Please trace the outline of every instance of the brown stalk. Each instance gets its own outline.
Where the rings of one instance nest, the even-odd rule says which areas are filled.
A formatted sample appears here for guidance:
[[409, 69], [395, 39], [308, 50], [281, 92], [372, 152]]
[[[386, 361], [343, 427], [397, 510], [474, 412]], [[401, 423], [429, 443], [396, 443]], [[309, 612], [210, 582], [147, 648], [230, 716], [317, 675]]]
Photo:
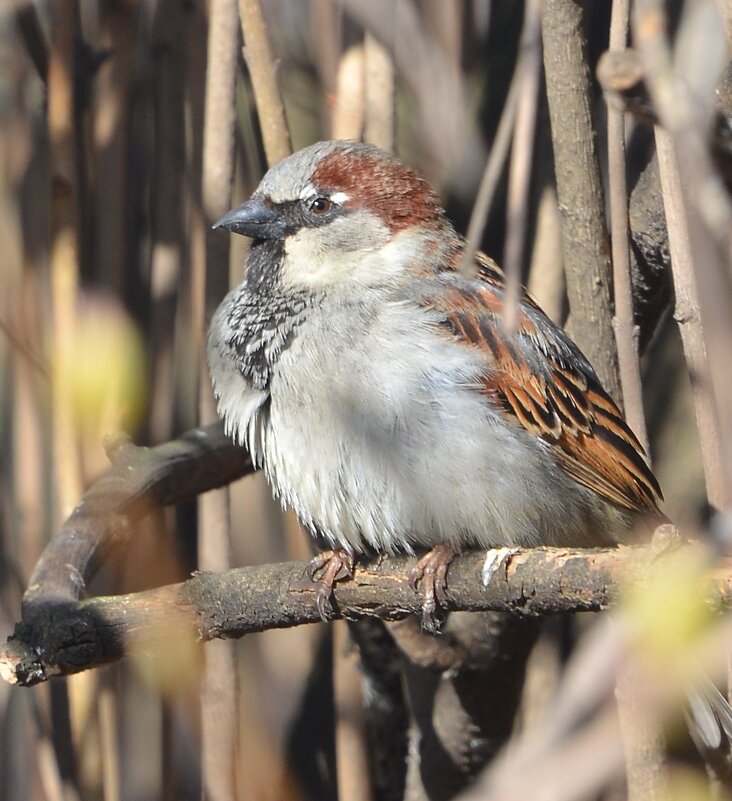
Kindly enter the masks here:
[[732, 350], [732, 318], [728, 307], [730, 292], [725, 272], [730, 262], [730, 225], [718, 230], [718, 222], [730, 216], [730, 201], [717, 191], [704, 191], [718, 186], [718, 178], [713, 170], [707, 147], [705, 115], [693, 112], [687, 92], [681, 91], [668, 46], [663, 8], [652, 0], [642, 0], [637, 7], [634, 28], [650, 93], [663, 129], [657, 128], [656, 137], [661, 182], [663, 189], [677, 303], [676, 316], [679, 321], [686, 360], [691, 377], [709, 502], [724, 508], [730, 504], [732, 497], [732, 425], [730, 421], [732, 394], [727, 367], [729, 354]]
[[250, 73], [267, 162], [270, 167], [291, 153], [292, 148], [277, 79], [277, 66], [272, 54], [268, 38], [260, 0], [238, 0], [240, 18], [244, 42], [244, 55]]
[[[639, 333], [634, 320], [632, 286], [631, 282], [625, 148], [625, 117], [624, 112], [609, 104], [608, 111], [608, 174], [615, 318], [614, 319], [615, 335], [625, 417], [648, 453], [648, 442], [643, 405], [638, 350]], [[629, 19], [629, 0], [614, 0], [610, 28], [610, 52], [621, 52], [626, 48]]]
[[591, 115], [591, 91], [584, 20], [584, 3], [579, 0], [546, 0], [542, 24], [547, 93], [550, 115], [559, 206], [562, 213], [562, 234], [564, 261], [571, 317], [569, 326], [570, 332], [594, 366], [605, 388], [615, 399], [621, 396], [612, 319], [612, 271], [595, 132]]
[[365, 114], [364, 141], [372, 143], [384, 150], [393, 151], [395, 133], [394, 108], [395, 97], [394, 76], [394, 69], [391, 57], [385, 47], [368, 32], [364, 36], [364, 52]]
[[77, 131], [74, 101], [74, 52], [77, 36], [77, 6], [75, 0], [59, 0], [51, 4], [51, 40], [48, 88], [48, 124], [51, 158], [52, 182], [51, 282], [53, 312], [53, 364], [58, 367], [53, 384], [52, 401], [54, 437], [54, 468], [58, 497], [58, 514], [62, 518], [67, 516], [81, 493], [82, 479], [70, 384], [70, 366], [74, 359], [74, 337], [79, 268], [78, 167], [75, 156]]
[[[206, 231], [204, 318], [207, 326], [213, 310], [228, 289], [228, 271], [229, 251], [227, 235], [211, 231], [211, 225], [229, 209], [234, 169], [235, 92], [239, 37], [236, 0], [213, 0], [209, 8], [201, 193], [203, 216]], [[202, 780], [206, 796], [213, 801], [233, 801], [236, 797], [236, 780], [239, 751], [239, 701], [235, 650], [231, 643], [219, 643], [205, 652], [200, 701], [202, 749]], [[229, 487], [222, 487], [206, 494], [198, 500], [198, 565], [201, 570], [225, 570], [231, 566], [231, 530], [229, 508]], [[204, 353], [197, 354], [201, 369], [199, 400], [199, 420], [204, 424], [214, 423], [217, 418]]]
[[520, 87], [517, 70], [515, 71], [504, 106], [498, 128], [488, 157], [474, 204], [466, 237], [466, 242], [460, 268], [461, 272], [469, 277], [475, 271], [474, 256], [480, 246], [480, 242], [510, 148], [517, 110]]
[[343, 801], [369, 801], [373, 798], [369, 766], [367, 736], [364, 717], [363, 676], [359, 663], [358, 651], [349, 634], [346, 621], [333, 621], [333, 686], [335, 705], [336, 729], [335, 738], [338, 796]]
[[151, 55], [153, 66], [153, 110], [154, 116], [153, 151], [154, 161], [150, 184], [150, 214], [151, 236], [150, 269], [150, 338], [149, 349], [151, 354], [149, 424], [151, 441], [160, 442], [172, 438], [175, 409], [171, 399], [179, 396], [174, 383], [174, 328], [181, 298], [180, 288], [185, 267], [184, 250], [185, 149], [184, 88], [180, 78], [184, 63], [183, 10], [175, 0], [162, 0], [157, 4], [151, 32]]
[[[625, 116], [622, 110], [610, 104], [608, 110], [608, 174], [615, 313], [614, 324], [624, 411], [627, 420], [647, 452], [649, 448], [643, 407], [638, 348], [639, 335], [634, 318], [630, 263], [628, 212], [628, 193], [626, 181], [625, 138]], [[664, 754], [665, 744], [659, 722], [645, 714], [640, 694], [644, 691], [642, 684], [629, 668], [619, 674], [616, 697], [624, 750], [629, 801], [652, 801], [666, 796], [668, 791]], [[629, 0], [613, 0], [609, 45], [609, 53], [620, 52], [626, 49], [629, 20]]]
[[508, 332], [513, 332], [516, 326], [529, 208], [528, 199], [534, 150], [536, 115], [541, 67], [541, 20], [542, 0], [532, 0], [526, 4], [516, 69], [521, 87], [519, 91], [513, 140], [512, 155], [508, 182], [507, 229], [504, 262], [506, 285], [504, 324]]

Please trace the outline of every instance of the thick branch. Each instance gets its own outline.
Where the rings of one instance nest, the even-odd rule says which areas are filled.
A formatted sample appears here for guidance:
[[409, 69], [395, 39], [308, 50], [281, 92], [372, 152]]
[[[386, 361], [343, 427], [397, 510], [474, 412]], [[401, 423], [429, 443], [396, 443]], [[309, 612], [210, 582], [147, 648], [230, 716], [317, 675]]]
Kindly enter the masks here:
[[[195, 633], [203, 639], [234, 638], [253, 632], [317, 622], [316, 587], [306, 576], [306, 562], [296, 562], [234, 569], [223, 573], [200, 573], [185, 582], [145, 592], [115, 597], [99, 597], [79, 602], [61, 600], [37, 610], [33, 618], [20, 623], [0, 655], [0, 670], [7, 681], [28, 685], [116, 660], [130, 652], [155, 650], [153, 642], [177, 637], [179, 631]], [[614, 549], [534, 549], [517, 552], [504, 563], [485, 587], [480, 579], [485, 553], [473, 552], [459, 556], [451, 566], [446, 609], [473, 611], [493, 610], [531, 616], [583, 610], [598, 611], [613, 603], [619, 583], [627, 584], [629, 576], [645, 574], [639, 568], [650, 553], [646, 548], [632, 547]], [[390, 557], [357, 567], [353, 580], [338, 583], [334, 596], [335, 617], [374, 616], [392, 621], [420, 611], [420, 598], [407, 579], [414, 557]], [[722, 569], [711, 577], [708, 589], [708, 602], [718, 608], [732, 606], [732, 574]]]
[[226, 484], [253, 471], [251, 461], [246, 451], [232, 443], [224, 434], [222, 423], [190, 431], [179, 439], [151, 448], [141, 448], [121, 439], [107, 447], [113, 469], [89, 489], [43, 553], [34, 570], [23, 600], [23, 620], [29, 620], [47, 605], [78, 600], [109, 547], [125, 542], [134, 535], [133, 524], [146, 515], [152, 507], [173, 504]]

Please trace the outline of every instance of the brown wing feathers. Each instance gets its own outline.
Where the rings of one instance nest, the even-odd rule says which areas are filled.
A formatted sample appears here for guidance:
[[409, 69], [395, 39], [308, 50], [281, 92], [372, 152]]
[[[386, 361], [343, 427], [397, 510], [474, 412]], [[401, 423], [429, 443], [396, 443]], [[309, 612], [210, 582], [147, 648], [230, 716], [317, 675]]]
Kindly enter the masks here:
[[[612, 502], [630, 510], [652, 512], [657, 511], [657, 500], [662, 497], [660, 487], [646, 463], [641, 445], [624, 420], [617, 406], [602, 388], [591, 367], [564, 335], [547, 320], [540, 337], [535, 321], [543, 312], [525, 296], [522, 300], [517, 330], [511, 343], [501, 332], [503, 283], [500, 269], [486, 259], [479, 262], [482, 285], [453, 285], [430, 305], [444, 312], [448, 328], [461, 339], [486, 352], [489, 364], [484, 381], [484, 389], [508, 416], [528, 431], [551, 445], [558, 465], [576, 480]], [[569, 352], [577, 358], [565, 358]]]

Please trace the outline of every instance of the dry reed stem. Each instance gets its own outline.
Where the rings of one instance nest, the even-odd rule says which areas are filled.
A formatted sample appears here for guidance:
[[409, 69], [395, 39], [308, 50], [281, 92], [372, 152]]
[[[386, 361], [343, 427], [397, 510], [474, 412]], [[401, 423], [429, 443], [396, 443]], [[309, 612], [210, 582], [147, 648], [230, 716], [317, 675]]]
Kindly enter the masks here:
[[372, 795], [364, 714], [363, 675], [359, 665], [358, 651], [351, 639], [345, 621], [335, 621], [333, 627], [333, 686], [335, 710], [335, 739], [338, 797], [342, 801], [371, 801]]
[[[613, 105], [608, 105], [608, 174], [614, 297], [614, 324], [624, 415], [647, 453], [649, 449], [643, 404], [638, 348], [639, 335], [634, 319], [630, 263], [630, 250], [625, 150], [625, 114]], [[610, 27], [610, 52], [620, 52], [626, 49], [629, 16], [629, 0], [614, 0]]]
[[364, 141], [369, 142], [388, 152], [393, 151], [395, 134], [394, 105], [395, 100], [394, 71], [392, 60], [387, 50], [372, 34], [367, 32], [364, 39], [365, 124], [364, 129]]
[[[732, 321], [728, 307], [729, 297], [718, 252], [712, 247], [709, 235], [716, 232], [708, 225], [710, 213], [705, 214], [701, 196], [704, 183], [711, 181], [705, 132], [697, 129], [704, 121], [691, 114], [688, 100], [679, 87], [666, 37], [665, 15], [661, 6], [653, 0], [642, 0], [637, 6], [634, 28], [650, 92], [663, 129], [656, 128], [656, 143], [667, 224], [676, 299], [676, 318], [679, 323], [686, 362], [691, 376], [708, 499], [714, 505], [725, 508], [732, 502], [732, 384], [728, 377], [728, 361], [732, 346]], [[720, 246], [730, 235], [728, 230], [716, 241]]]
[[504, 324], [507, 332], [514, 332], [517, 322], [522, 270], [528, 221], [529, 206], [528, 202], [534, 151], [536, 115], [541, 68], [541, 12], [543, 0], [531, 0], [526, 5], [516, 68], [520, 87], [516, 113], [511, 161], [508, 181], [507, 230], [503, 264], [506, 275], [506, 288], [504, 314]]
[[570, 332], [595, 368], [603, 385], [613, 398], [619, 398], [620, 390], [615, 339], [612, 324], [612, 271], [595, 132], [591, 114], [591, 91], [585, 27], [584, 4], [575, 0], [546, 0], [542, 23], [546, 84], [552, 134], [559, 205], [562, 216], [562, 233], [564, 262], [571, 317]]
[[480, 246], [480, 242], [510, 149], [517, 109], [520, 86], [517, 73], [515, 70], [498, 127], [483, 173], [479, 189], [474, 204], [468, 228], [463, 256], [459, 269], [465, 276], [472, 276], [475, 270], [474, 257]]
[[81, 492], [82, 484], [77, 434], [72, 405], [72, 386], [68, 383], [74, 358], [74, 337], [79, 271], [78, 178], [75, 154], [76, 138], [74, 99], [74, 53], [77, 25], [77, 8], [74, 0], [60, 0], [51, 5], [51, 41], [48, 88], [48, 126], [51, 155], [52, 185], [51, 284], [53, 312], [53, 351], [54, 379], [52, 383], [52, 406], [54, 437], [54, 475], [58, 498], [57, 517], [62, 519], [69, 514]]
[[[204, 319], [207, 326], [212, 312], [228, 289], [228, 236], [210, 230], [211, 224], [229, 209], [234, 169], [235, 93], [239, 35], [236, 0], [213, 0], [209, 8], [209, 18], [204, 119], [201, 196], [206, 236], [204, 271]], [[206, 798], [212, 801], [234, 801], [237, 796], [237, 767], [239, 756], [239, 701], [235, 647], [230, 643], [220, 643], [204, 652], [204, 668], [201, 686], [202, 781]], [[224, 570], [231, 566], [231, 528], [228, 487], [223, 487], [200, 497], [198, 509], [198, 565], [201, 570]], [[204, 352], [196, 354], [201, 367], [199, 398], [199, 420], [206, 425], [217, 419]]]
[[260, 0], [238, 0], [239, 10], [244, 42], [244, 55], [250, 73], [267, 162], [270, 167], [290, 154], [292, 147], [277, 79], [277, 66], [273, 58], [268, 38]]
[[[630, 261], [625, 149], [625, 117], [622, 111], [611, 105], [608, 109], [608, 173], [615, 310], [614, 325], [625, 417], [648, 453], [648, 443], [643, 406], [638, 350], [638, 332], [634, 322]], [[651, 801], [666, 797], [668, 790], [665, 763], [665, 743], [659, 723], [652, 715], [646, 715], [642, 695], [645, 689], [632, 670], [627, 669], [619, 673], [616, 697], [625, 757], [628, 801]], [[629, 22], [629, 0], [613, 0], [609, 46], [610, 52], [620, 52], [626, 48]]]

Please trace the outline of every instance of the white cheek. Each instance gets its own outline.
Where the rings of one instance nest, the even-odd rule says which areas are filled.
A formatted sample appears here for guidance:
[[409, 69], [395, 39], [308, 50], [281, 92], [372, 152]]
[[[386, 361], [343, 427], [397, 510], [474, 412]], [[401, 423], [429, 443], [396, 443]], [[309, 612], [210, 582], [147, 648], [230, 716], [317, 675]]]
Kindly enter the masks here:
[[407, 231], [386, 239], [384, 231], [375, 232], [376, 243], [373, 247], [365, 246], [351, 250], [338, 247], [329, 247], [329, 238], [323, 229], [303, 229], [286, 239], [282, 275], [283, 281], [296, 285], [319, 288], [336, 285], [350, 285], [355, 288], [374, 286], [396, 281], [408, 274], [418, 252], [419, 243]]
[[282, 278], [285, 283], [316, 288], [322, 287], [338, 281], [341, 275], [355, 269], [360, 254], [354, 253], [336, 254], [325, 249], [319, 229], [305, 228], [286, 238], [285, 242]]

